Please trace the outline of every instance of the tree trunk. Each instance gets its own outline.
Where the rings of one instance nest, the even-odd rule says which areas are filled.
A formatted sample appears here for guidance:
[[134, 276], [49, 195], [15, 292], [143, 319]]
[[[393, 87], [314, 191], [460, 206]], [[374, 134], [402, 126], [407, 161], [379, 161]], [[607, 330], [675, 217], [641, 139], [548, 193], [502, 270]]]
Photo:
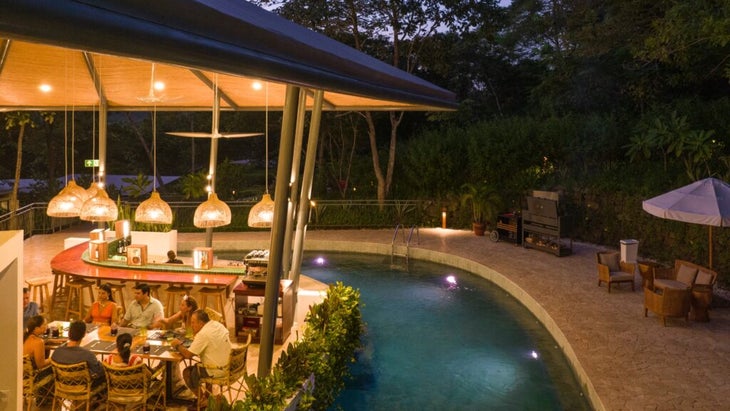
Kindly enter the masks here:
[[21, 121], [20, 125], [17, 143], [16, 163], [15, 168], [14, 182], [11, 194], [9, 207], [12, 214], [19, 208], [18, 196], [20, 176], [21, 175], [22, 157], [22, 147], [24, 135], [25, 127], [25, 123]]

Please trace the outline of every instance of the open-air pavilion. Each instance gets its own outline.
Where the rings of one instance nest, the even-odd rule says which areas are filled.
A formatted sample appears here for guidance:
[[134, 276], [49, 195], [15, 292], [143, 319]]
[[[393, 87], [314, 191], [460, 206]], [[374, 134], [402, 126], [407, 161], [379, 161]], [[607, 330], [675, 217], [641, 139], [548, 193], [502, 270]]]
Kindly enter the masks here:
[[[99, 110], [99, 174], [102, 182], [108, 150], [106, 144], [106, 113], [115, 110], [233, 110], [283, 110], [283, 122], [278, 163], [274, 221], [272, 225], [269, 267], [267, 289], [274, 293], [282, 272], [282, 256], [289, 247], [300, 253], [304, 227], [303, 220], [298, 225], [296, 238], [285, 243], [285, 229], [292, 224], [293, 208], [305, 216], [314, 160], [307, 158], [301, 168], [299, 159], [293, 159], [294, 146], [304, 146], [308, 152], [316, 152], [318, 125], [322, 110], [450, 110], [456, 107], [454, 94], [328, 38], [305, 29], [244, 1], [230, 0], [186, 1], [92, 1], [55, 0], [41, 1], [0, 2], [0, 110]], [[17, 312], [23, 269], [18, 258], [3, 262], [2, 268], [10, 267], [16, 275], [3, 275], [0, 286], [19, 290], [1, 303], [5, 312]], [[266, 326], [275, 316], [275, 308], [266, 306], [259, 369], [266, 374], [270, 368], [273, 327]], [[20, 368], [3, 374], [0, 384], [16, 388], [17, 398], [8, 405], [12, 408], [19, 402], [18, 382]], [[19, 328], [2, 334], [18, 358]], [[307, 110], [311, 115], [308, 139], [304, 138], [303, 124]], [[8, 234], [7, 244], [18, 255], [23, 255], [12, 235]], [[290, 175], [305, 176], [294, 184], [299, 190], [291, 190], [288, 180]], [[253, 82], [266, 82], [266, 94], [252, 89]], [[153, 89], [152, 80], [166, 82], [164, 93]], [[220, 98], [212, 103], [214, 93]]]

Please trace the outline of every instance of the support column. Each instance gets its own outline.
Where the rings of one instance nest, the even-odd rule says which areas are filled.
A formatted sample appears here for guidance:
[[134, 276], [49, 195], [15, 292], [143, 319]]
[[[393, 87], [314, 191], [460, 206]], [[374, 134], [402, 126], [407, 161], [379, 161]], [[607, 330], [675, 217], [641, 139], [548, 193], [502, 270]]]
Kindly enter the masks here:
[[297, 297], [299, 280], [301, 272], [301, 267], [303, 251], [303, 246], [309, 214], [314, 171], [316, 160], [318, 142], [321, 120], [323, 98], [324, 92], [321, 90], [316, 90], [314, 97], [314, 102], [311, 115], [307, 149], [303, 175], [301, 179], [302, 183], [299, 206], [297, 217], [295, 237], [293, 243], [293, 248], [291, 270], [288, 277], [293, 281], [293, 289], [295, 297]]
[[293, 232], [295, 228], [295, 220], [300, 199], [299, 195], [300, 167], [303, 142], [304, 125], [306, 122], [306, 99], [307, 95], [306, 90], [300, 89], [297, 114], [297, 121], [295, 129], [295, 135], [290, 182], [290, 194], [291, 203], [288, 208], [287, 217], [287, 228], [285, 233], [282, 271], [285, 278], [291, 278], [290, 274], [292, 259], [292, 242]]
[[274, 195], [274, 213], [271, 232], [268, 268], [265, 292], [264, 311], [263, 315], [257, 376], [262, 377], [269, 375], [273, 359], [274, 336], [280, 283], [282, 272], [283, 255], [289, 192], [289, 178], [291, 171], [295, 124], [298, 102], [299, 87], [287, 85], [282, 124], [275, 190]]

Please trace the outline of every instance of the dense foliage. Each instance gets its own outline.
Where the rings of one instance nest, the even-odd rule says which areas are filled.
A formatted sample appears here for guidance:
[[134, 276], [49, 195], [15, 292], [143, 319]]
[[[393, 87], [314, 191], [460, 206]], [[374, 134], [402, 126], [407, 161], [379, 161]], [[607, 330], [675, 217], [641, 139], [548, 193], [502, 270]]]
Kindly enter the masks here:
[[[363, 330], [363, 325], [360, 309], [360, 292], [339, 282], [328, 287], [327, 296], [322, 303], [312, 306], [305, 319], [306, 326], [302, 338], [287, 347], [268, 376], [260, 377], [249, 375], [245, 377], [247, 389], [245, 398], [230, 405], [230, 409], [251, 411], [283, 409], [287, 402], [301, 389], [301, 396], [297, 409], [310, 410], [325, 410], [332, 405], [338, 394], [342, 390], [349, 375], [349, 365], [354, 361], [355, 352], [360, 346], [360, 337]], [[219, 398], [211, 397], [208, 409], [222, 409]]]

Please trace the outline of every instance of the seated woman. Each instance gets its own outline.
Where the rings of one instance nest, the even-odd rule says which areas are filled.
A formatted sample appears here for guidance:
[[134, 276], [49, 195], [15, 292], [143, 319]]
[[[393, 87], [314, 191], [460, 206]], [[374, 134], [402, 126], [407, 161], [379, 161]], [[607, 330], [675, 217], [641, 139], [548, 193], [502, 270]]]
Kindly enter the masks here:
[[[35, 370], [42, 369], [51, 364], [51, 360], [45, 357], [45, 343], [42, 337], [45, 333], [47, 328], [47, 321], [42, 315], [35, 315], [29, 319], [24, 335], [23, 346], [23, 355], [30, 355]], [[52, 373], [51, 367], [49, 367], [44, 371], [49, 371]]]
[[117, 336], [116, 341], [116, 352], [106, 357], [104, 361], [109, 364], [118, 366], [123, 365], [131, 366], [144, 362], [141, 356], [131, 354], [133, 338], [130, 333], [124, 333]]
[[191, 329], [190, 319], [191, 321], [191, 314], [198, 309], [197, 301], [192, 297], [185, 295], [180, 302], [180, 309], [178, 312], [167, 318], [162, 318], [155, 323], [154, 328], [168, 328], [166, 329], [175, 328], [177, 321], [181, 322], [180, 326], [186, 330]]
[[103, 325], [109, 325], [118, 323], [117, 314], [117, 306], [112, 297], [112, 292], [110, 284], [101, 284], [98, 289], [97, 300], [92, 305], [87, 315], [84, 320], [87, 323], [92, 323]]

